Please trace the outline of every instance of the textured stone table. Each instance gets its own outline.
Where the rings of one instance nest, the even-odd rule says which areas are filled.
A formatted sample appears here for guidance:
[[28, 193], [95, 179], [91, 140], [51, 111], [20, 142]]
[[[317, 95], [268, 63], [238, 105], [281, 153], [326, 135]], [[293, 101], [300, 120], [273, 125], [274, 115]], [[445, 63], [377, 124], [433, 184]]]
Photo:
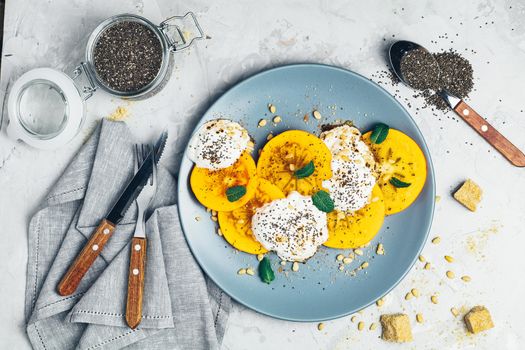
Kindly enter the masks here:
[[[88, 101], [87, 120], [79, 136], [67, 146], [53, 152], [38, 151], [6, 138], [4, 127], [0, 136], [0, 222], [2, 226], [0, 245], [2, 253], [0, 292], [0, 349], [22, 349], [30, 347], [25, 335], [23, 310], [27, 252], [26, 226], [37, 205], [99, 119], [123, 105], [131, 114], [127, 122], [140, 138], [149, 139], [167, 124], [173, 138], [163, 163], [175, 173], [182, 148], [193, 125], [210, 103], [235, 82], [265, 68], [293, 62], [321, 62], [345, 67], [372, 78], [385, 68], [384, 46], [392, 39], [407, 38], [424, 44], [434, 52], [454, 48], [471, 60], [475, 70], [475, 90], [470, 97], [472, 105], [521, 148], [525, 148], [525, 104], [523, 83], [525, 79], [525, 5], [521, 0], [417, 1], [286, 1], [269, 0], [261, 2], [231, 1], [83, 1], [54, 0], [43, 1], [16, 0], [7, 2], [1, 77], [1, 98], [5, 95], [7, 85], [28, 69], [45, 66], [71, 71], [82, 58], [87, 36], [100, 21], [111, 15], [126, 12], [139, 13], [157, 22], [173, 14], [182, 14], [191, 9], [197, 14], [210, 39], [198, 43], [195, 48], [177, 55], [173, 76], [163, 92], [143, 102], [125, 102], [100, 93]], [[234, 309], [223, 345], [224, 349], [302, 348], [306, 349], [395, 348], [379, 339], [380, 327], [370, 332], [367, 327], [385, 312], [407, 312], [411, 318], [415, 340], [408, 348], [427, 349], [485, 348], [520, 349], [525, 343], [525, 285], [523, 252], [525, 245], [525, 170], [512, 167], [462, 122], [455, 121], [450, 114], [421, 109], [422, 101], [412, 98], [411, 90], [386, 84], [386, 88], [396, 95], [412, 114], [427, 140], [436, 170], [439, 200], [431, 235], [442, 237], [439, 245], [428, 243], [422, 254], [433, 264], [430, 271], [423, 270], [423, 263], [417, 263], [405, 280], [388, 296], [382, 309], [371, 306], [355, 317], [367, 325], [361, 333], [349, 317], [327, 322], [322, 332], [317, 330], [317, 324], [293, 323], [273, 319], [243, 308]], [[449, 310], [453, 306], [463, 310], [477, 304], [486, 304], [492, 314], [497, 328], [477, 336], [467, 336], [460, 317], [454, 318]], [[450, 191], [466, 178], [472, 178], [483, 187], [486, 194], [477, 213], [468, 212], [451, 198]], [[467, 284], [458, 279], [447, 280], [444, 276], [446, 269], [453, 269], [458, 276], [469, 274], [473, 281]], [[403, 297], [414, 286], [423, 294], [408, 302]], [[453, 255], [456, 261], [450, 266], [442, 259], [445, 254]], [[421, 312], [426, 320], [422, 325], [415, 322], [416, 312]], [[434, 293], [439, 294], [439, 304], [433, 305], [428, 298]]]

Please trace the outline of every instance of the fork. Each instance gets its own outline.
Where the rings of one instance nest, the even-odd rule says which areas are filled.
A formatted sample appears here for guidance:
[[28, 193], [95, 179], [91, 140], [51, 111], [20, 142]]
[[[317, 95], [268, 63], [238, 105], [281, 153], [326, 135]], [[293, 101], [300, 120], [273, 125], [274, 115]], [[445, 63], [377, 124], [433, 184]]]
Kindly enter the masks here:
[[[130, 328], [134, 329], [140, 324], [142, 317], [142, 306], [145, 271], [146, 249], [145, 213], [148, 209], [155, 194], [157, 185], [156, 173], [157, 169], [153, 158], [148, 158], [146, 161], [150, 159], [153, 163], [153, 172], [141, 192], [136, 201], [138, 210], [135, 230], [131, 243], [130, 262], [128, 276], [128, 287], [126, 309], [126, 321]], [[151, 147], [148, 145], [135, 145], [136, 163], [137, 169], [143, 163]]]

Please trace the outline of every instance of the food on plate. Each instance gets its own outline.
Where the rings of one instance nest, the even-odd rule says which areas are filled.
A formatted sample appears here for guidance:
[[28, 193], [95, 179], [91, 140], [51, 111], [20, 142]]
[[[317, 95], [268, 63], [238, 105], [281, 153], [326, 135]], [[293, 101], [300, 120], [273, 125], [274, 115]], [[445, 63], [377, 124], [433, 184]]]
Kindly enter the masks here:
[[314, 205], [311, 197], [302, 195], [296, 191], [292, 191], [286, 198], [278, 199], [264, 205], [257, 209], [252, 219], [252, 230], [255, 238], [268, 250], [275, 251], [282, 260], [303, 262], [314, 255], [316, 253], [318, 246], [322, 245], [328, 238], [328, 234], [326, 214], [318, 209]]
[[[381, 123], [364, 135], [349, 123], [325, 127], [319, 137], [302, 130], [288, 130], [276, 136], [270, 133], [256, 163], [249, 153], [253, 144], [247, 131], [238, 123], [222, 119], [210, 121], [201, 126], [190, 141], [189, 150], [190, 157], [196, 164], [191, 174], [190, 185], [196, 197], [203, 206], [217, 212], [214, 220], [218, 221], [223, 238], [239, 251], [260, 256], [272, 250], [283, 260], [293, 262], [292, 271], [299, 271], [297, 262], [304, 262], [316, 253], [320, 245], [340, 249], [355, 249], [364, 246], [372, 240], [380, 230], [386, 215], [393, 214], [405, 209], [417, 198], [426, 180], [426, 161], [422, 152], [415, 142], [406, 135]], [[263, 268], [265, 283], [272, 282], [267, 268]], [[393, 327], [404, 320], [393, 315]], [[364, 262], [359, 269], [367, 268], [369, 262]], [[378, 254], [385, 253], [381, 245]]]
[[241, 207], [247, 203], [255, 194], [258, 184], [258, 180], [256, 176], [256, 167], [253, 159], [248, 152], [244, 152], [236, 162], [232, 166], [222, 169], [214, 170], [198, 167], [193, 168], [190, 178], [190, 184], [193, 192], [198, 200], [204, 207], [219, 211], [231, 211]]
[[251, 139], [246, 129], [236, 122], [224, 119], [216, 119], [204, 123], [193, 135], [188, 146], [188, 157], [195, 163], [197, 167], [213, 170], [217, 170], [227, 168], [233, 165], [241, 156], [246, 150], [250, 150]]
[[380, 320], [382, 328], [382, 339], [387, 341], [400, 343], [405, 342], [409, 342], [413, 340], [409, 318], [406, 314], [397, 313], [395, 314], [387, 314], [381, 315]]
[[483, 306], [474, 306], [464, 317], [464, 321], [468, 331], [474, 334], [493, 328], [494, 326], [491, 316], [488, 310]]
[[388, 129], [386, 138], [379, 143], [375, 143], [371, 140], [372, 130], [363, 135], [363, 139], [374, 154], [379, 174], [378, 184], [380, 185], [384, 198], [386, 215], [395, 214], [409, 207], [416, 199], [423, 188], [426, 180], [427, 171], [425, 158], [423, 153], [415, 141], [405, 134], [400, 131], [393, 129]]
[[347, 213], [336, 210], [328, 214], [328, 224], [329, 238], [323, 245], [333, 248], [345, 249], [361, 247], [373, 239], [382, 226], [385, 215], [385, 206], [381, 189], [376, 185], [373, 189], [370, 202], [362, 208], [352, 213]]
[[473, 180], [467, 179], [461, 186], [454, 194], [454, 198], [460, 203], [473, 212], [477, 210], [477, 206], [481, 200], [482, 196], [482, 190]]
[[284, 198], [285, 196], [280, 189], [268, 181], [263, 179], [259, 179], [258, 186], [253, 197], [245, 204], [239, 208], [232, 211], [226, 212], [222, 211], [218, 213], [218, 220], [221, 231], [226, 241], [239, 250], [251, 254], [261, 254], [268, 251], [254, 238], [251, 227], [252, 218], [257, 208], [276, 199]]
[[321, 187], [322, 181], [328, 179], [332, 176], [331, 167], [331, 163], [332, 157], [330, 151], [323, 141], [314, 135], [302, 130], [290, 130], [282, 133], [269, 140], [262, 150], [257, 165], [257, 172], [260, 177], [266, 179], [278, 187], [286, 194], [296, 191], [304, 195], [310, 195], [318, 191]]
[[357, 128], [347, 125], [340, 125], [323, 132], [320, 137], [328, 147], [332, 154], [331, 170], [333, 174], [331, 178], [322, 182], [323, 187], [329, 191], [335, 205], [336, 210], [347, 212], [352, 212], [361, 209], [370, 202], [370, 197], [376, 181], [376, 177], [374, 169], [375, 165], [374, 157], [369, 148], [361, 139], [361, 134]]

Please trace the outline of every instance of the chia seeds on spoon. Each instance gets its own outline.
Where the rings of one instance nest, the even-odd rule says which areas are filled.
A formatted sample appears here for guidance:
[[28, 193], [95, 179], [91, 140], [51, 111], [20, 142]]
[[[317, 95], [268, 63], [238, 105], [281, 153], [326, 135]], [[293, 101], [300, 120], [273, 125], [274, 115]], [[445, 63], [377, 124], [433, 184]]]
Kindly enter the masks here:
[[421, 90], [429, 89], [436, 90], [440, 88], [440, 67], [432, 54], [425, 50], [421, 49], [417, 49], [408, 52], [403, 57], [400, 63], [400, 68], [403, 76], [410, 86], [416, 89]]
[[470, 62], [455, 51], [450, 51], [433, 54], [421, 49], [417, 49], [409, 52], [401, 59], [401, 72], [410, 86], [421, 91], [421, 95], [429, 105], [432, 105], [441, 110], [446, 110], [448, 107], [445, 102], [436, 92], [443, 89], [462, 99], [466, 97], [472, 91], [473, 85], [473, 70]]
[[94, 53], [94, 63], [96, 71], [100, 78], [109, 88], [121, 92], [135, 92], [141, 89], [153, 81], [157, 75], [160, 69], [163, 57], [163, 50], [160, 40], [153, 31], [141, 23], [129, 21], [125, 21], [116, 24], [105, 30], [100, 36], [95, 44]]

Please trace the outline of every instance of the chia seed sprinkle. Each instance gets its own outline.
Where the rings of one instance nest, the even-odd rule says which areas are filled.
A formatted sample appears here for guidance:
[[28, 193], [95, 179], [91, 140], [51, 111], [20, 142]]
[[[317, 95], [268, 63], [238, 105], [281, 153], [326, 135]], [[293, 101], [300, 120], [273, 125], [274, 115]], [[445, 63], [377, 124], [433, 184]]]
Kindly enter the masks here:
[[94, 52], [94, 63], [96, 71], [101, 79], [108, 87], [121, 92], [134, 92], [140, 90], [154, 80], [160, 69], [163, 56], [163, 50], [160, 41], [154, 32], [141, 23], [129, 21], [123, 21], [112, 26], [105, 30], [100, 36], [95, 45]]

